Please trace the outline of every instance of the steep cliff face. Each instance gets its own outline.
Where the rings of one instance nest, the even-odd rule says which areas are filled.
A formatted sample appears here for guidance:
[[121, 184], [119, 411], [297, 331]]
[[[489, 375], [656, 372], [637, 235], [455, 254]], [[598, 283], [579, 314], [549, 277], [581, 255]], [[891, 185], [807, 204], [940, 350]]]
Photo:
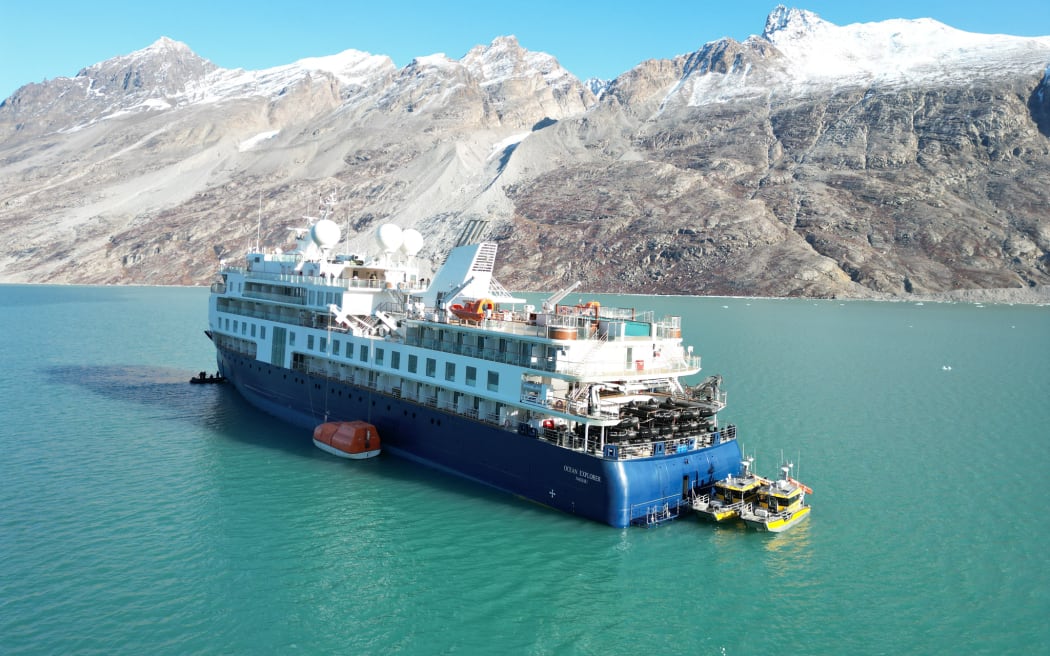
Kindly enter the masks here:
[[83, 70], [78, 77], [25, 86], [0, 106], [0, 230], [12, 247], [0, 255], [0, 278], [9, 281], [202, 284], [208, 281], [218, 258], [236, 256], [258, 240], [277, 244], [329, 193], [338, 197], [337, 218], [350, 229], [350, 249], [362, 249], [382, 221], [417, 227], [431, 238], [423, 254], [440, 258], [469, 220], [482, 219], [503, 248], [498, 274], [505, 285], [525, 290], [579, 280], [591, 291], [834, 296], [904, 296], [983, 288], [1037, 289], [1050, 283], [1050, 72], [1050, 40], [967, 34], [930, 21], [896, 21], [839, 27], [808, 12], [778, 8], [768, 17], [764, 33], [740, 43], [726, 38], [675, 59], [647, 61], [607, 84], [582, 84], [547, 54], [526, 52], [512, 37], [502, 37], [455, 60], [439, 55], [419, 58], [400, 70], [388, 58], [352, 51], [258, 72], [221, 70], [171, 40]]
[[[508, 239], [520, 260], [544, 247], [543, 260], [568, 277], [582, 277], [601, 289], [740, 294], [847, 296], [933, 294], [967, 288], [1029, 288], [1048, 284], [1049, 143], [1040, 123], [1046, 115], [1045, 39], [1037, 49], [1022, 40], [990, 41], [935, 25], [856, 26], [864, 44], [887, 32], [888, 53], [869, 46], [865, 69], [832, 70], [842, 59], [815, 59], [813, 51], [850, 49], [853, 35], [808, 13], [783, 10], [770, 15], [765, 36], [738, 43], [723, 39], [678, 62], [647, 63], [611, 84], [602, 108], [578, 122], [629, 123], [618, 145], [611, 145], [607, 131], [577, 133], [587, 147], [614, 155], [601, 164], [569, 165], [510, 190], [518, 212]], [[934, 32], [960, 53], [954, 61], [940, 56], [930, 42], [893, 43], [901, 34]], [[1006, 64], [984, 60], [997, 50], [1014, 53]], [[527, 285], [531, 278], [517, 270], [516, 284]], [[626, 108], [646, 107], [644, 118]], [[908, 70], [902, 56], [923, 72]], [[581, 242], [587, 257], [574, 257]]]

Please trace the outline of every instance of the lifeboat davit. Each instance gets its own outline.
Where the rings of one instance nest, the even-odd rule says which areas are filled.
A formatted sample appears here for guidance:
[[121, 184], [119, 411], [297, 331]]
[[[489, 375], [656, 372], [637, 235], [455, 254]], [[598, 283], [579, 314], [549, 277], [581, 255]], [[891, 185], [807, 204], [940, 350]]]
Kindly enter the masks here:
[[490, 299], [485, 298], [474, 301], [469, 301], [465, 306], [460, 304], [453, 304], [450, 308], [451, 312], [460, 319], [478, 322], [484, 319], [486, 310], [495, 310], [495, 303]]
[[358, 459], [370, 458], [379, 454], [381, 449], [380, 437], [376, 429], [372, 424], [358, 420], [341, 422], [328, 422], [317, 426], [314, 431], [313, 442], [319, 448], [334, 455], [345, 458]]

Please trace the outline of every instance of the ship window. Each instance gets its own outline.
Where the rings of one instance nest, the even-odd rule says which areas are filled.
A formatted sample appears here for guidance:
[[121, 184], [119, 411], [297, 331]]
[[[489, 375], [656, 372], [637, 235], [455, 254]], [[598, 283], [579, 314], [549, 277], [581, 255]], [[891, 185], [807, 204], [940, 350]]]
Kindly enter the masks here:
[[260, 338], [262, 339], [266, 339], [266, 326], [264, 325], [260, 327]]
[[239, 322], [238, 320], [234, 320], [233, 325], [233, 332], [235, 333], [238, 331], [239, 327]]
[[408, 371], [411, 373], [416, 373], [418, 368], [418, 356], [411, 354], [408, 357]]
[[436, 363], [435, 359], [431, 358], [426, 358], [426, 366], [425, 375], [429, 377], [436, 377]]
[[251, 337], [256, 337], [256, 324], [252, 323], [254, 324], [251, 324]]
[[385, 354], [384, 349], [380, 348], [375, 348], [375, 364], [382, 366], [384, 364]]
[[247, 322], [242, 322], [241, 325], [241, 331], [242, 335], [247, 335], [247, 329], [248, 325]]
[[476, 385], [477, 373], [476, 367], [470, 366], [466, 366], [465, 381], [467, 385], [472, 387]]
[[405, 335], [405, 343], [408, 344], [417, 345], [421, 342], [420, 329], [414, 326], [407, 329]]
[[307, 349], [309, 350], [313, 350], [314, 348], [314, 336], [312, 335], [308, 335], [307, 338]]
[[400, 351], [392, 351], [391, 356], [391, 367], [394, 369], [400, 369]]
[[499, 376], [498, 372], [489, 371], [487, 377], [488, 381], [487, 383], [487, 387], [489, 391], [498, 391], [499, 385]]
[[363, 362], [368, 362], [368, 345], [361, 345], [359, 351], [359, 359]]
[[320, 340], [320, 350], [323, 354], [327, 352], [327, 338], [325, 337], [321, 337]]
[[454, 381], [455, 379], [456, 368], [455, 363], [451, 362], [446, 362], [445, 367], [445, 379], [448, 381]]
[[311, 290], [308, 293], [308, 304], [310, 305], [314, 305], [315, 303], [315, 292]]
[[341, 352], [341, 345], [340, 340], [333, 340], [333, 354], [338, 356]]
[[229, 318], [225, 318], [225, 328], [228, 332], [230, 329], [230, 322]]
[[296, 335], [294, 331], [289, 331], [289, 345], [291, 346], [295, 346], [295, 335]]

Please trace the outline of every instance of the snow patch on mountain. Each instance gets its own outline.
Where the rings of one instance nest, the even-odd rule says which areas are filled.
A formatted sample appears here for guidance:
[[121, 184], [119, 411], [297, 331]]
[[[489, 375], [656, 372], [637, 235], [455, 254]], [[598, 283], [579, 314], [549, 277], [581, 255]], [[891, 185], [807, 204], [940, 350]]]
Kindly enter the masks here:
[[[770, 95], [770, 87], [765, 80], [757, 79], [751, 75], [752, 70], [751, 66], [746, 66], [741, 70], [722, 75], [709, 73], [692, 77], [688, 86], [689, 92], [688, 105], [695, 106], [713, 103], [721, 103], [750, 98], [766, 96]], [[669, 93], [669, 99], [664, 101], [664, 106], [674, 97]]]
[[515, 147], [532, 133], [530, 132], [525, 132], [512, 135], [492, 145], [488, 156], [485, 161], [490, 161], [499, 156], [503, 156], [509, 147]]
[[[682, 82], [669, 92], [661, 107], [684, 101], [693, 106], [759, 97], [797, 97], [831, 88], [857, 86], [966, 85], [977, 79], [1009, 74], [1036, 75], [1050, 63], [1050, 37], [1022, 37], [968, 33], [927, 18], [910, 20], [902, 19], [839, 26], [823, 20], [813, 12], [779, 6], [769, 13], [762, 36], [750, 36], [742, 45], [725, 38], [708, 44], [694, 56], [703, 65], [685, 72]], [[719, 67], [707, 68], [714, 61]]]
[[487, 46], [477, 46], [470, 50], [460, 61], [480, 81], [486, 85], [495, 85], [504, 83], [510, 80], [537, 75], [542, 76], [547, 84], [555, 85], [567, 78], [574, 79], [568, 71], [561, 67], [555, 57], [545, 53], [528, 51], [521, 47], [515, 36], [502, 36], [495, 39]]
[[817, 84], [875, 84], [909, 82], [933, 79], [962, 82], [990, 71], [1002, 72], [1003, 67], [1024, 70], [1043, 67], [1050, 56], [1050, 37], [1022, 37], [968, 33], [927, 18], [910, 20], [900, 19], [838, 26], [823, 20], [811, 12], [779, 6], [768, 17], [764, 34], [760, 38], [772, 43], [785, 58], [789, 81], [785, 86], [806, 87]]
[[425, 69], [452, 70], [460, 64], [443, 53], [434, 53], [434, 54], [417, 57], [412, 60], [406, 68]]
[[241, 141], [238, 145], [238, 152], [244, 152], [253, 148], [257, 145], [272, 138], [277, 136], [282, 131], [278, 130], [273, 130], [260, 133], [253, 136], [248, 139]]
[[305, 58], [297, 61], [293, 65], [307, 71], [317, 71], [328, 72], [338, 79], [342, 84], [349, 86], [354, 85], [363, 86], [367, 85], [384, 73], [394, 70], [395, 66], [389, 56], [381, 55], [375, 55], [353, 49], [349, 49], [335, 55], [321, 57]]
[[197, 85], [187, 89], [184, 98], [187, 103], [214, 103], [242, 97], [276, 97], [289, 87], [313, 78], [315, 73], [328, 73], [347, 86], [366, 86], [396, 69], [391, 58], [353, 50], [348, 50], [336, 55], [303, 59], [291, 64], [254, 71], [239, 69], [216, 69]]

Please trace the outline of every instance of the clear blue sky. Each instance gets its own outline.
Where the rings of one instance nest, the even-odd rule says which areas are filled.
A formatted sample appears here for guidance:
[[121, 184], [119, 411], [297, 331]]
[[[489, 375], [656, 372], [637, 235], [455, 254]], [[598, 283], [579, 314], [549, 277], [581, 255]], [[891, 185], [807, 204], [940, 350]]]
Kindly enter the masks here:
[[[600, 2], [533, 0], [436, 1], [346, 0], [330, 3], [222, 0], [1, 0], [0, 5], [0, 100], [24, 84], [75, 74], [83, 67], [148, 46], [162, 35], [188, 44], [196, 53], [225, 68], [260, 69], [293, 62], [304, 57], [330, 55], [350, 48], [391, 57], [397, 66], [405, 66], [414, 57], [440, 52], [459, 59], [474, 45], [490, 43], [497, 36], [514, 34], [525, 49], [549, 53], [578, 78], [598, 77], [610, 79], [645, 60], [692, 52], [706, 43], [726, 36], [739, 40], [762, 32], [766, 17], [778, 0], [682, 0], [677, 2], [604, 0]], [[824, 19], [839, 25], [888, 19], [930, 17], [965, 31], [1050, 37], [1050, 0], [880, 0], [874, 3], [849, 0], [802, 0], [784, 5], [813, 11]]]

